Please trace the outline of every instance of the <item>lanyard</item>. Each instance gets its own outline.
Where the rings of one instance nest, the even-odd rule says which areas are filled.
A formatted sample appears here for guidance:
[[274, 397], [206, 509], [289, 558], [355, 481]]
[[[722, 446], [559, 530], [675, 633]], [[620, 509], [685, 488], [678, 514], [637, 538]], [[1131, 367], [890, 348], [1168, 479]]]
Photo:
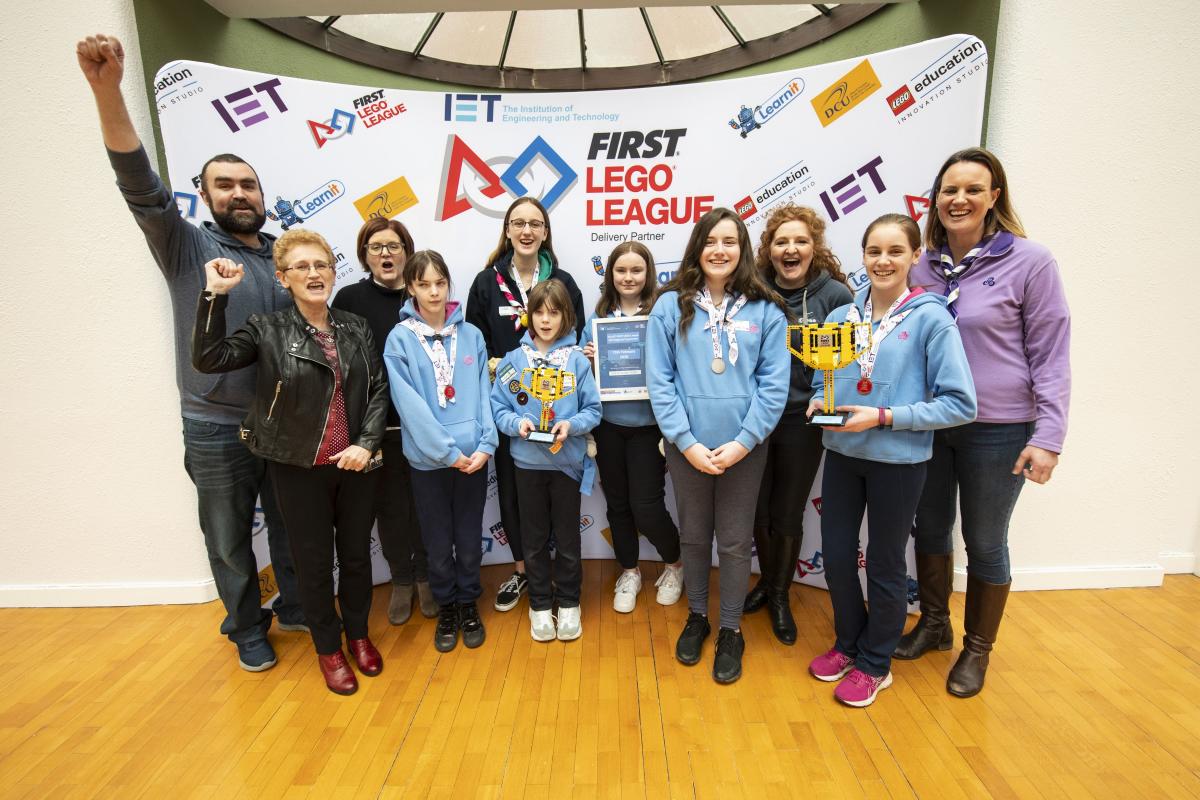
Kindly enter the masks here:
[[[447, 401], [455, 403], [455, 391], [452, 384], [456, 360], [457, 342], [457, 324], [451, 324], [438, 331], [422, 321], [413, 317], [408, 317], [400, 323], [414, 332], [432, 363], [437, 387], [438, 406], [445, 409]], [[449, 358], [442, 340], [448, 336], [451, 342]], [[429, 342], [430, 337], [433, 341], [432, 348]]]
[[[872, 337], [871, 347], [857, 358], [860, 368], [860, 393], [865, 380], [867, 392], [871, 389], [870, 381], [878, 353], [883, 340], [915, 309], [911, 308], [899, 313], [895, 313], [900, 306], [922, 291], [920, 288], [912, 290], [896, 300], [885, 313]], [[869, 293], [861, 316], [858, 307], [853, 304], [847, 315], [847, 322], [859, 323], [864, 315], [867, 320], [872, 319], [872, 303]]]
[[528, 344], [522, 343], [521, 348], [526, 355], [529, 367], [534, 368], [548, 364], [560, 369], [564, 369], [572, 351], [577, 348], [573, 346], [566, 346], [558, 348], [544, 355]]
[[987, 253], [1000, 237], [994, 234], [987, 237], [966, 253], [959, 264], [955, 265], [947, 244], [942, 246], [939, 257], [939, 264], [948, 284], [944, 294], [947, 298], [948, 309], [953, 317], [957, 318], [958, 310], [954, 304], [960, 293], [960, 283], [958, 279], [973, 263], [979, 257]]
[[747, 295], [738, 296], [729, 309], [730, 295], [726, 295], [719, 309], [713, 305], [709, 289], [705, 286], [695, 300], [696, 305], [707, 312], [709, 319], [703, 329], [710, 331], [714, 361], [713, 366], [714, 371], [719, 373], [724, 371], [720, 341], [720, 334], [722, 329], [726, 332], [729, 348], [729, 363], [736, 365], [739, 350], [735, 331], [733, 325], [729, 324], [735, 316], [747, 302]]
[[[514, 331], [518, 332], [527, 325], [528, 319], [525, 304], [517, 300], [510, 291], [497, 265], [493, 267], [497, 284], [512, 310], [507, 315], [513, 316], [513, 323]], [[523, 298], [525, 297], [524, 291], [520, 288], [518, 280], [518, 286]], [[538, 280], [535, 274], [534, 285]]]

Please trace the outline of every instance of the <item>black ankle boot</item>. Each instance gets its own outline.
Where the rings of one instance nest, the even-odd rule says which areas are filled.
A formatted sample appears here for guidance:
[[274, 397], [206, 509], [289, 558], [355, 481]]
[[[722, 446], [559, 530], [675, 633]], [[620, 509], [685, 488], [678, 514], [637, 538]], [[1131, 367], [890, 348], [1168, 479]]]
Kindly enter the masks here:
[[772, 529], [771, 535], [770, 556], [771, 569], [766, 574], [770, 582], [768, 593], [768, 605], [773, 633], [780, 642], [786, 645], [793, 645], [797, 638], [797, 627], [790, 609], [790, 589], [792, 584], [801, 542], [799, 536], [785, 536]]
[[934, 649], [941, 651], [950, 650], [953, 638], [949, 609], [949, 602], [952, 586], [952, 555], [925, 555], [918, 553], [916, 557], [918, 588], [921, 612], [919, 620], [912, 630], [901, 638], [893, 657], [900, 660], [913, 660]]

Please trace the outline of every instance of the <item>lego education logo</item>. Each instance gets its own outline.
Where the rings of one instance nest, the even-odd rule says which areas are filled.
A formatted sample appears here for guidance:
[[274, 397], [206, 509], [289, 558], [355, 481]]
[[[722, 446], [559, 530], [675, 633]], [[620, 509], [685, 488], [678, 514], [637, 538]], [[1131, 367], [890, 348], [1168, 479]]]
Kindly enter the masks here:
[[809, 167], [802, 160], [788, 167], [755, 189], [752, 193], [733, 204], [733, 209], [745, 221], [757, 221], [759, 215], [764, 214], [768, 207], [779, 201], [787, 199], [792, 200], [816, 187], [816, 183], [812, 178]]
[[752, 110], [743, 104], [735, 117], [726, 123], [744, 139], [752, 132], [762, 127], [794, 100], [802, 94], [805, 87], [804, 79], [795, 76], [781, 88], [769, 96]]
[[231, 132], [235, 133], [262, 122], [272, 117], [272, 107], [277, 115], [288, 111], [288, 107], [279, 92], [281, 78], [272, 78], [246, 88], [237, 90], [211, 101], [213, 107]]
[[[896, 117], [897, 124], [903, 124], [957, 87], [984, 75], [988, 63], [986, 49], [981, 41], [973, 37], [965, 37], [915, 74], [896, 92], [888, 98], [889, 106]], [[908, 100], [904, 102], [904, 92], [911, 87]]]
[[188, 67], [181, 67], [177, 62], [163, 68], [155, 77], [154, 91], [155, 101], [160, 111], [203, 93], [203, 87]]
[[382, 218], [391, 219], [419, 202], [406, 176], [400, 176], [394, 180], [354, 201], [355, 206], [364, 221], [374, 218]]
[[[502, 219], [511, 199], [528, 196], [538, 198], [548, 210], [552, 210], [577, 182], [578, 174], [542, 136], [537, 136], [517, 156], [501, 155], [485, 160], [458, 135], [450, 133], [447, 142], [436, 212], [436, 221], [445, 221], [472, 209], [491, 217]], [[474, 176], [464, 176], [464, 167]]]
[[811, 104], [823, 127], [827, 127], [879, 89], [881, 85], [868, 59], [864, 59], [848, 73], [811, 100]]

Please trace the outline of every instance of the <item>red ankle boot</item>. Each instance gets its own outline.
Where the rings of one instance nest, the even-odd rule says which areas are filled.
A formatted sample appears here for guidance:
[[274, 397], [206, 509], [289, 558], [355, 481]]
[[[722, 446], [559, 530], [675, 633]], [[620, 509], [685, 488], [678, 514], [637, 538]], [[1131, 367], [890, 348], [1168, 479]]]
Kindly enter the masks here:
[[367, 637], [360, 639], [349, 639], [348, 644], [360, 672], [367, 676], [376, 676], [382, 671], [383, 663], [381, 655], [373, 644]]
[[358, 688], [358, 682], [343, 653], [340, 649], [337, 653], [326, 655], [318, 655], [318, 663], [328, 688], [333, 692], [342, 695], [350, 695], [356, 692]]

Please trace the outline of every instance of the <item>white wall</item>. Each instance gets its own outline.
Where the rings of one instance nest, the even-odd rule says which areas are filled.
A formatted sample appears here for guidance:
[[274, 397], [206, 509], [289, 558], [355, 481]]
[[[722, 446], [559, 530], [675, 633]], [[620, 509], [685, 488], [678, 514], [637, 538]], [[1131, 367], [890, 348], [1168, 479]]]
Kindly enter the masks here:
[[[1074, 400], [1066, 453], [1051, 485], [1028, 487], [1017, 509], [1012, 538], [1017, 587], [1157, 584], [1164, 570], [1194, 571], [1200, 526], [1200, 411], [1200, 374], [1193, 344], [1200, 314], [1183, 293], [1196, 274], [1195, 225], [1198, 169], [1194, 135], [1200, 119], [1193, 97], [1199, 62], [1190, 46], [1200, 37], [1200, 19], [1189, 0], [1156, 3], [1139, 13], [1122, 0], [1077, 0], [1052, 4], [1005, 0], [1001, 13], [988, 144], [1005, 160], [1018, 208], [1032, 236], [1052, 247], [1063, 269], [1074, 317]], [[129, 0], [65, 0], [52, 4], [30, 4], [0, 30], [0, 92], [10, 116], [0, 234], [8, 252], [0, 319], [7, 364], [0, 401], [0, 440], [5, 446], [0, 485], [0, 606], [192, 602], [214, 596], [195, 517], [194, 494], [183, 470], [167, 293], [117, 193], [98, 136], [91, 96], [74, 62], [74, 41], [87, 30], [114, 32], [127, 43], [127, 92], [139, 131], [147, 141], [150, 127]], [[1139, 320], [1145, 327], [1122, 333], [1117, 320]], [[1147, 367], [1141, 390], [1135, 379], [1139, 362]]]
[[119, 196], [101, 144], [93, 101], [75, 61], [74, 46], [80, 36], [95, 32], [116, 33], [126, 45], [126, 94], [142, 139], [153, 143], [132, 8], [130, 0], [64, 0], [26, 4], [0, 27], [0, 95], [11, 125], [5, 137], [0, 241], [5, 242], [4, 290], [0, 292], [0, 333], [6, 364], [0, 397], [0, 441], [4, 446], [0, 485], [0, 605], [80, 605], [200, 601], [216, 597], [196, 519], [194, 492], [183, 470], [178, 398], [173, 379], [170, 311], [165, 286]]
[[1195, 562], [1200, 515], [1200, 362], [1195, 351], [1200, 314], [1190, 292], [1197, 284], [1197, 183], [1200, 179], [1196, 140], [1200, 114], [1194, 94], [1200, 77], [1200, 61], [1194, 48], [1200, 29], [1194, 0], [1171, 0], [1137, 6], [1121, 0], [1074, 0], [1052, 3], [1005, 0], [1001, 8], [987, 144], [1005, 161], [1014, 200], [1031, 237], [1050, 246], [1062, 269], [1073, 314], [1073, 402], [1065, 452], [1051, 485], [1025, 487], [1011, 531], [1016, 585], [1156, 585], [1162, 570], [1192, 572]]

